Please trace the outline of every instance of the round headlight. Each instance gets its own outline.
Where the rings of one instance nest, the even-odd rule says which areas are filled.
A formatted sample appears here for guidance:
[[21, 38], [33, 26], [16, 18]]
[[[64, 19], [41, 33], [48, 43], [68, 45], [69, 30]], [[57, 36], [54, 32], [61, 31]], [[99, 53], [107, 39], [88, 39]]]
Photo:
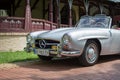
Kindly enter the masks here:
[[70, 50], [72, 47], [71, 41], [71, 37], [69, 35], [65, 34], [62, 39], [62, 49], [65, 50]]
[[27, 35], [27, 42], [31, 42], [32, 41], [32, 37], [29, 35]]
[[70, 38], [67, 34], [63, 36], [62, 41], [63, 44], [68, 44], [70, 42]]

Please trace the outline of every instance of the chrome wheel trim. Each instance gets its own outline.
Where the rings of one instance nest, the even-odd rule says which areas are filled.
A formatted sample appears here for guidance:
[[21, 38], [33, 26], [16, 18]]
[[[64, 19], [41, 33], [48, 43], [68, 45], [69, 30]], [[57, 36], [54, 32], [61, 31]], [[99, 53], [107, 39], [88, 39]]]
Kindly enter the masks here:
[[98, 49], [96, 45], [97, 44], [92, 43], [88, 45], [85, 52], [86, 52], [86, 58], [87, 62], [92, 64], [92, 63], [96, 62], [98, 55]]

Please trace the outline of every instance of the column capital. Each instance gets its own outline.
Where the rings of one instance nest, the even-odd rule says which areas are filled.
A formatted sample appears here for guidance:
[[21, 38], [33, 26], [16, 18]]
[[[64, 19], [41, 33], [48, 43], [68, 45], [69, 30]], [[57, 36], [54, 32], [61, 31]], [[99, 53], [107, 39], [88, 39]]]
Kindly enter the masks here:
[[30, 0], [27, 0], [27, 5], [30, 5]]
[[72, 10], [72, 6], [73, 0], [68, 0], [70, 10], [71, 8]]

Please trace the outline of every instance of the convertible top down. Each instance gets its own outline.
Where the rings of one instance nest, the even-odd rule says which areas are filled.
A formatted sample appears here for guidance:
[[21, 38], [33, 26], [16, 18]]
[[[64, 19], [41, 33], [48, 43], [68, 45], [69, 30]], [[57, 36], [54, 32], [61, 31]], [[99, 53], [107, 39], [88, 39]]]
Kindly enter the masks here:
[[115, 28], [117, 27], [113, 26], [112, 25], [112, 18], [103, 14], [97, 14], [99, 15], [91, 16], [86, 15], [81, 17], [81, 18], [75, 26], [76, 27], [65, 28], [61, 28], [52, 30], [42, 31], [32, 32], [27, 35], [27, 47], [24, 49], [28, 52], [30, 52], [32, 51], [40, 57], [40, 59], [45, 60], [50, 60], [55, 57], [77, 57], [78, 60], [81, 64], [85, 66], [89, 66], [94, 65], [97, 61], [100, 55], [104, 55], [111, 54], [120, 53], [120, 43], [119, 45], [120, 37], [119, 39], [120, 34], [120, 30]]

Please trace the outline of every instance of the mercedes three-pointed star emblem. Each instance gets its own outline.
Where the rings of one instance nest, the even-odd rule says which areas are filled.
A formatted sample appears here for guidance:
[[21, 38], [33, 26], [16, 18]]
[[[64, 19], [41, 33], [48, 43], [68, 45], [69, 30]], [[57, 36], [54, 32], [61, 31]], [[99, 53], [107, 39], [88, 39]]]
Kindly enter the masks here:
[[46, 41], [44, 40], [40, 40], [39, 43], [39, 47], [43, 49], [46, 47]]

